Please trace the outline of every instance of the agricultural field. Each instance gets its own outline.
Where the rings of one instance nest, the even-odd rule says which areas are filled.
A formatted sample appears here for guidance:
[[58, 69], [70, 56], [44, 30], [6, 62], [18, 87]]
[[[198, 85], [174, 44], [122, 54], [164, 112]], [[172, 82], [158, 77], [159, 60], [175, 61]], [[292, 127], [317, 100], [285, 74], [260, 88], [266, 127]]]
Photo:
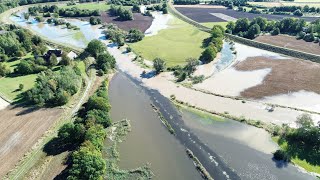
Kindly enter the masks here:
[[14, 166], [23, 156], [37, 141], [53, 124], [60, 116], [63, 110], [58, 108], [46, 109], [40, 109], [15, 106], [10, 106], [5, 109], [0, 111], [0, 126], [2, 127], [0, 131], [0, 140], [1, 144], [0, 149], [0, 161], [2, 162], [0, 165], [0, 177], [3, 177], [10, 169], [14, 168]]
[[255, 37], [255, 41], [261, 42], [278, 46], [287, 48], [301, 51], [314, 54], [320, 55], [320, 48], [319, 43], [307, 42], [303, 40], [297, 40], [294, 36], [280, 35], [275, 36], [265, 35], [261, 35], [256, 38]]
[[[286, 15], [281, 15], [261, 14], [256, 14], [245, 12], [241, 12], [233, 10], [220, 8], [204, 8], [194, 7], [196, 8], [190, 7], [176, 7], [176, 8], [179, 12], [193, 20], [201, 23], [216, 22], [223, 22], [230, 21], [225, 19], [229, 19], [248, 18], [251, 20], [256, 17], [260, 16], [266, 18], [270, 20], [280, 20], [286, 17], [292, 17], [294, 16]], [[317, 17], [302, 17], [300, 18], [304, 19], [309, 22], [313, 21], [317, 19]], [[210, 13], [215, 13], [218, 15], [213, 15]], [[226, 18], [222, 19], [223, 15]]]
[[265, 69], [270, 68], [271, 72], [267, 74], [262, 83], [256, 86], [248, 88], [241, 92], [241, 96], [248, 98], [260, 99], [269, 96], [277, 95], [282, 94], [286, 94], [289, 92], [298, 92], [304, 90], [310, 92], [314, 92], [320, 94], [320, 84], [317, 82], [320, 77], [320, 65], [317, 63], [289, 57], [286, 59], [279, 59], [271, 57], [259, 56], [254, 57], [250, 57], [245, 60], [240, 62], [235, 66], [236, 70], [243, 71], [252, 71]]
[[164, 59], [168, 66], [172, 66], [184, 64], [186, 59], [190, 57], [197, 58], [199, 57], [203, 50], [201, 47], [202, 45], [202, 41], [208, 37], [209, 37], [209, 34], [201, 31], [194, 27], [174, 17], [169, 24], [169, 28], [160, 31], [157, 35], [146, 37], [141, 41], [130, 45], [131, 48], [137, 53], [149, 60], [152, 60], [158, 57]]

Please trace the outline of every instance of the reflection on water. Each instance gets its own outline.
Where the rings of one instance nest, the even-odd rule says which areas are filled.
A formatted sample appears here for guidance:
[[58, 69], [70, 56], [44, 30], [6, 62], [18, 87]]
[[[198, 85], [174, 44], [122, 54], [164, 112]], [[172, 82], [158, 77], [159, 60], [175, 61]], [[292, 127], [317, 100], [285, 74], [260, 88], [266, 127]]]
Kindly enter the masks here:
[[182, 113], [184, 122], [190, 129], [190, 131], [197, 135], [200, 140], [207, 145], [221, 157], [229, 166], [233, 168], [238, 175], [243, 179], [263, 180], [266, 179], [275, 180], [279, 179], [283, 180], [302, 179], [300, 180], [315, 179], [311, 176], [301, 172], [297, 168], [290, 164], [284, 167], [273, 161], [271, 152], [276, 151], [276, 144], [272, 142], [269, 134], [263, 130], [235, 121], [225, 119], [225, 121], [218, 121], [202, 117], [189, 111], [183, 110]]
[[155, 175], [155, 179], [175, 180], [182, 179], [190, 180], [201, 179], [200, 175], [196, 170], [192, 162], [187, 156], [184, 148], [168, 131], [163, 125], [151, 107], [149, 97], [139, 88], [123, 75], [119, 74], [112, 79], [109, 90], [110, 102], [112, 106], [111, 116], [114, 121], [127, 118], [131, 121], [132, 131], [127, 136], [125, 141], [120, 144], [120, 168], [129, 169], [136, 168], [143, 165], [148, 162], [151, 163], [151, 168]]

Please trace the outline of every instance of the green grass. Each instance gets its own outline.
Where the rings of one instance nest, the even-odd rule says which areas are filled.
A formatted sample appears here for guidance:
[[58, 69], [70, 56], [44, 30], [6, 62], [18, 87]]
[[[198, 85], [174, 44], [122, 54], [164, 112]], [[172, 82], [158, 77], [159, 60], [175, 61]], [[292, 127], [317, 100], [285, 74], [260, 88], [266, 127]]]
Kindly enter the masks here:
[[86, 73], [86, 69], [84, 61], [81, 61], [77, 63], [77, 65], [80, 70], [82, 75], [85, 75]]
[[[291, 158], [291, 161], [295, 164], [303, 168], [309, 172], [311, 172], [320, 173], [320, 166], [318, 165], [313, 165], [309, 163], [305, 160], [300, 159], [296, 157], [292, 157], [294, 158]], [[280, 141], [280, 137], [279, 136], [276, 136], [272, 137], [273, 141], [277, 143], [280, 147], [281, 149], [286, 150], [288, 145], [286, 141]]]
[[186, 59], [190, 57], [197, 58], [199, 57], [203, 50], [201, 47], [202, 46], [202, 42], [205, 38], [209, 37], [209, 34], [201, 31], [194, 27], [174, 17], [169, 23], [169, 27], [166, 29], [160, 31], [157, 35], [146, 37], [141, 41], [136, 43], [130, 44], [130, 47], [137, 53], [141, 55], [145, 58], [149, 60], [153, 60], [157, 57], [164, 59], [169, 67], [172, 66], [184, 64]]
[[[37, 76], [36, 74], [32, 74], [32, 75], [21, 76], [15, 77], [9, 77], [1, 78], [0, 81], [0, 93], [10, 100], [15, 101], [13, 100], [17, 100], [18, 95], [23, 92], [32, 88], [35, 82]], [[19, 89], [19, 84], [23, 84], [24, 85], [24, 89], [21, 91], [17, 91], [18, 87]]]
[[215, 25], [220, 25], [226, 29], [226, 24], [227, 26], [228, 22], [208, 22], [206, 23], [200, 23], [203, 25], [209, 28], [211, 28]]

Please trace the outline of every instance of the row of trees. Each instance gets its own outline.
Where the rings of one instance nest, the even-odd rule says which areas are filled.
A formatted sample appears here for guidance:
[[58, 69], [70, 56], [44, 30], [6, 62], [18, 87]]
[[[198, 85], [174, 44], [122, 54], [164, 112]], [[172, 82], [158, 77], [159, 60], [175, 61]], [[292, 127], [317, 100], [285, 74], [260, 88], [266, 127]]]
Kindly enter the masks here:
[[117, 16], [120, 20], [125, 21], [129, 20], [133, 20], [133, 15], [131, 11], [132, 10], [127, 9], [124, 7], [120, 5], [120, 6], [111, 5], [110, 9], [109, 10], [109, 14], [112, 16]]
[[41, 107], [46, 106], [59, 106], [64, 105], [67, 103], [71, 96], [78, 92], [82, 82], [81, 77], [81, 73], [77, 66], [72, 67], [66, 66], [67, 67], [62, 67], [60, 71], [54, 72], [50, 70], [44, 71], [39, 74], [36, 80], [34, 87], [30, 90], [26, 92], [24, 96], [27, 102], [37, 105]]
[[[54, 138], [45, 146], [44, 150], [49, 155], [56, 154], [68, 150], [73, 151], [70, 157], [70, 163], [67, 169], [67, 179], [86, 179], [90, 180], [103, 179], [106, 172], [106, 163], [102, 156], [103, 144], [106, 137], [106, 133], [105, 129], [111, 125], [111, 121], [109, 113], [110, 111], [110, 106], [108, 96], [107, 84], [104, 81], [103, 83], [94, 94], [94, 95], [90, 97], [87, 103], [85, 103], [79, 111], [75, 121], [72, 123], [67, 123], [60, 128], [58, 132], [58, 137]], [[57, 149], [58, 146], [61, 149]]]
[[295, 35], [303, 30], [303, 29], [306, 25], [306, 21], [302, 19], [289, 18], [285, 18], [279, 21], [267, 21], [267, 19], [261, 17], [257, 17], [250, 21], [246, 18], [241, 18], [239, 19], [235, 22], [230, 22], [227, 24], [227, 28], [226, 32], [234, 34], [243, 37], [251, 39], [255, 38], [258, 35], [263, 31], [264, 32], [269, 32], [274, 35], [276, 35], [280, 33], [287, 34], [291, 34]]
[[223, 46], [224, 31], [225, 31], [223, 27], [219, 25], [214, 25], [211, 31], [211, 37], [207, 39], [206, 39], [204, 44], [206, 47], [206, 48], [203, 52], [200, 57], [200, 61], [201, 61], [204, 63], [208, 63], [212, 61], [216, 56], [218, 52], [220, 52]]
[[85, 17], [96, 16], [100, 16], [100, 14], [99, 10], [80, 9], [75, 7], [69, 8], [60, 8], [56, 5], [50, 5], [52, 6], [47, 5], [43, 6], [39, 5], [37, 6], [29, 7], [28, 10], [29, 14], [33, 16], [37, 16], [39, 14], [37, 13], [42, 13], [46, 16], [50, 15], [50, 13], [58, 14], [59, 16], [68, 17]]
[[165, 14], [168, 14], [168, 11], [167, 4], [165, 3], [161, 5], [159, 4], [153, 6], [149, 6], [146, 8], [147, 12], [150, 11], [162, 11], [164, 15]]

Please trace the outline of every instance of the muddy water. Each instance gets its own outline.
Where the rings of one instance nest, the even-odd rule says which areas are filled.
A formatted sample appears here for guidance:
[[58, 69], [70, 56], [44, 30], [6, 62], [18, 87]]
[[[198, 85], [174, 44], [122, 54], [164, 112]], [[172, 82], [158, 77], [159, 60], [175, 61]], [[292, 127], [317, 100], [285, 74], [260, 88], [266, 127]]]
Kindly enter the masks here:
[[271, 152], [275, 151], [277, 149], [277, 145], [273, 143], [270, 136], [266, 131], [234, 121], [226, 119], [223, 121], [219, 121], [212, 119], [204, 118], [185, 110], [182, 111], [184, 121], [186, 126], [190, 127], [190, 133], [194, 134], [205, 144], [216, 152], [222, 160], [224, 162], [229, 166], [239, 175], [241, 179], [268, 180], [289, 180], [299, 180], [315, 179], [309, 175], [302, 172], [297, 168], [290, 164], [284, 164], [273, 161]]
[[187, 156], [184, 148], [167, 130], [161, 123], [156, 114], [151, 107], [149, 97], [138, 87], [126, 77], [120, 74], [118, 74], [112, 79], [109, 90], [110, 102], [112, 106], [111, 116], [114, 121], [128, 118], [131, 122], [132, 130], [128, 135], [125, 142], [120, 143], [120, 168], [127, 169], [132, 169], [143, 165], [146, 163], [151, 163], [151, 168], [155, 175], [155, 179], [188, 179], [192, 180], [197, 179], [201, 179], [200, 175], [196, 170], [191, 160]]

